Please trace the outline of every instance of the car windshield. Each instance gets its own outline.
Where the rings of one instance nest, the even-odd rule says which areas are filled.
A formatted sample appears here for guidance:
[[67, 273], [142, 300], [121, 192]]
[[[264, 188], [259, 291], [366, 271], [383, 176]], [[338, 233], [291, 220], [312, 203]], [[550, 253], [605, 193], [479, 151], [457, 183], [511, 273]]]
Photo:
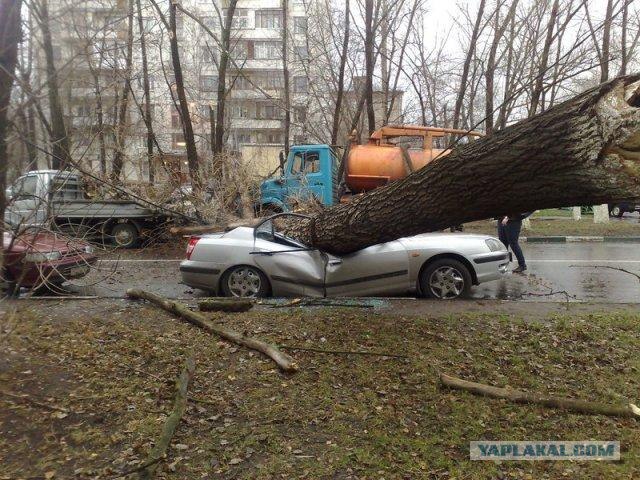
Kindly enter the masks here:
[[264, 240], [288, 247], [299, 248], [307, 248], [304, 244], [290, 237], [286, 233], [289, 225], [290, 225], [295, 221], [300, 221], [300, 218], [305, 218], [304, 216], [292, 214], [285, 214], [272, 217], [258, 225], [255, 229], [255, 237]]

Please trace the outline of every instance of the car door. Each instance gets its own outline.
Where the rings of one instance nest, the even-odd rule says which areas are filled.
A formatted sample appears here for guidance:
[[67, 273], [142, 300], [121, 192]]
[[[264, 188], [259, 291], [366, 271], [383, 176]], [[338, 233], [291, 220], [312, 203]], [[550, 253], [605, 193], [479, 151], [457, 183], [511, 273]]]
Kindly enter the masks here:
[[42, 179], [37, 175], [26, 175], [16, 180], [11, 190], [12, 197], [5, 213], [5, 218], [8, 223], [14, 226], [26, 227], [29, 226], [39, 226], [46, 220], [47, 214], [47, 199], [38, 197], [39, 192], [45, 191]]
[[270, 220], [256, 229], [253, 256], [255, 263], [269, 278], [274, 296], [324, 296], [324, 283], [326, 256], [317, 250], [308, 249], [301, 245], [274, 232]]
[[339, 256], [328, 255], [325, 287], [327, 296], [351, 296], [405, 294], [410, 289], [409, 280], [409, 266], [408, 253], [402, 244], [398, 240], [368, 247], [354, 253], [338, 257]]

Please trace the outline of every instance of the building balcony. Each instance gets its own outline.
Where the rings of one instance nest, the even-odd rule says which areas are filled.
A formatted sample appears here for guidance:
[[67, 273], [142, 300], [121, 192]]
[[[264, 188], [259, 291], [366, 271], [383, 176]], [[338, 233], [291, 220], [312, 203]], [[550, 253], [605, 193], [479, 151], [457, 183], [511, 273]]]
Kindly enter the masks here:
[[279, 119], [263, 119], [241, 118], [233, 118], [231, 121], [231, 129], [239, 129], [256, 130], [261, 129], [270, 130], [283, 129], [283, 121]]

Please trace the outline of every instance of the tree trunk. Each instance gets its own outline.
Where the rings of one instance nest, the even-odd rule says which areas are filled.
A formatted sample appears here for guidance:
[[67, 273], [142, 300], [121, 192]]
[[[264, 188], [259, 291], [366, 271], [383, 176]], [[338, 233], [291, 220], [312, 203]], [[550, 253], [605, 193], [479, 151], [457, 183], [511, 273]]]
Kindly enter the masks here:
[[603, 25], [602, 61], [601, 62], [601, 77], [599, 81], [604, 82], [609, 79], [610, 51], [611, 33], [611, 29], [613, 18], [613, 0], [608, 0], [607, 5], [605, 19]]
[[375, 130], [375, 112], [373, 102], [373, 79], [375, 63], [374, 56], [373, 5], [373, 0], [365, 0], [365, 43], [364, 47], [365, 55], [365, 68], [366, 72], [365, 85], [367, 112], [369, 135]]
[[459, 123], [462, 110], [463, 102], [465, 98], [466, 89], [470, 67], [476, 47], [476, 43], [481, 31], [481, 26], [486, 0], [481, 0], [477, 14], [469, 45], [463, 67], [462, 74], [453, 113], [453, 128], [456, 129], [459, 127]]
[[129, 94], [131, 87], [132, 61], [133, 59], [133, 15], [134, 9], [133, 0], [129, 0], [127, 19], [127, 38], [124, 79], [123, 92], [118, 114], [116, 136], [116, 149], [113, 161], [111, 178], [114, 183], [119, 183], [121, 180], [121, 175], [124, 164], [126, 127]]
[[192, 123], [185, 91], [177, 37], [176, 16], [177, 2], [171, 1], [169, 8], [169, 18], [170, 42], [172, 61], [176, 85], [176, 91], [178, 98], [183, 132], [186, 145], [189, 172], [193, 189], [197, 192], [201, 189], [202, 185], [200, 176], [199, 165]]
[[340, 113], [342, 106], [342, 102], [344, 94], [344, 83], [345, 71], [347, 59], [350, 33], [350, 0], [345, 0], [345, 27], [340, 60], [339, 72], [336, 99], [333, 120], [331, 139], [331, 144], [336, 145], [338, 141], [338, 137], [340, 121]]
[[554, 0], [547, 27], [546, 35], [542, 55], [540, 60], [534, 87], [531, 98], [531, 101], [529, 109], [529, 115], [530, 117], [536, 114], [539, 104], [541, 96], [543, 92], [545, 73], [547, 69], [550, 49], [555, 37], [553, 30], [557, 19], [559, 8], [559, 0]]
[[49, 21], [48, 0], [42, 0], [38, 3], [34, 3], [34, 7], [42, 35], [43, 48], [45, 56], [47, 79], [50, 116], [50, 122], [52, 133], [52, 168], [57, 169], [64, 169], [70, 162], [70, 143], [65, 123], [62, 107], [60, 100], [57, 77], [57, 72], [54, 59], [54, 54]]
[[[215, 138], [215, 142], [213, 148], [214, 155], [222, 153], [224, 141], [224, 123], [226, 95], [226, 76], [230, 57], [232, 24], [237, 2], [237, 0], [231, 0], [226, 11], [225, 22], [222, 31], [220, 58], [218, 73], [217, 100], [216, 107]], [[220, 167], [219, 173], [221, 176], [222, 170]]]
[[147, 132], [146, 140], [148, 169], [148, 179], [152, 185], [155, 181], [155, 167], [153, 163], [153, 152], [154, 136], [150, 100], [151, 102], [149, 77], [148, 70], [148, 62], [146, 50], [146, 45], [144, 25], [141, 4], [141, 0], [136, 0], [137, 5], [138, 25], [140, 36], [140, 43], [142, 63], [143, 83], [144, 121]]
[[284, 85], [284, 150], [285, 158], [288, 156], [290, 144], [289, 138], [290, 136], [291, 114], [291, 107], [288, 62], [288, 15], [289, 17], [288, 8], [289, 3], [288, 0], [282, 0], [282, 62]]
[[640, 156], [635, 152], [640, 136], [640, 96], [631, 98], [633, 91], [640, 86], [640, 74], [619, 78], [589, 90], [540, 114], [458, 148], [405, 178], [357, 197], [349, 203], [328, 208], [306, 221], [291, 225], [287, 232], [309, 245], [337, 254], [349, 253], [371, 245], [425, 232], [441, 230], [450, 226], [511, 213], [566, 206], [587, 205], [640, 198]]
[[[4, 219], [4, 214], [6, 203], [5, 193], [7, 166], [7, 150], [6, 137], [8, 130], [8, 110], [14, 78], [14, 73], [17, 60], [17, 48], [21, 32], [21, 14], [22, 0], [0, 0], [0, 218]], [[0, 274], [3, 270], [3, 251], [0, 251]], [[4, 221], [0, 221], [0, 237], [4, 236]]]

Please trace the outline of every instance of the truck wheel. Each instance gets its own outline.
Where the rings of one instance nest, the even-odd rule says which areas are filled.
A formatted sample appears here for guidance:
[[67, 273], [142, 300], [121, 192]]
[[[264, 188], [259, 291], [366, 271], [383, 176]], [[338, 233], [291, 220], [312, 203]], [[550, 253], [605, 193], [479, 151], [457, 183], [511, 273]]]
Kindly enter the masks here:
[[620, 206], [618, 205], [614, 205], [610, 210], [610, 216], [620, 218], [623, 216], [624, 212]]
[[118, 223], [113, 226], [110, 233], [113, 243], [120, 248], [133, 248], [137, 245], [139, 238], [138, 230], [135, 225], [128, 223]]

